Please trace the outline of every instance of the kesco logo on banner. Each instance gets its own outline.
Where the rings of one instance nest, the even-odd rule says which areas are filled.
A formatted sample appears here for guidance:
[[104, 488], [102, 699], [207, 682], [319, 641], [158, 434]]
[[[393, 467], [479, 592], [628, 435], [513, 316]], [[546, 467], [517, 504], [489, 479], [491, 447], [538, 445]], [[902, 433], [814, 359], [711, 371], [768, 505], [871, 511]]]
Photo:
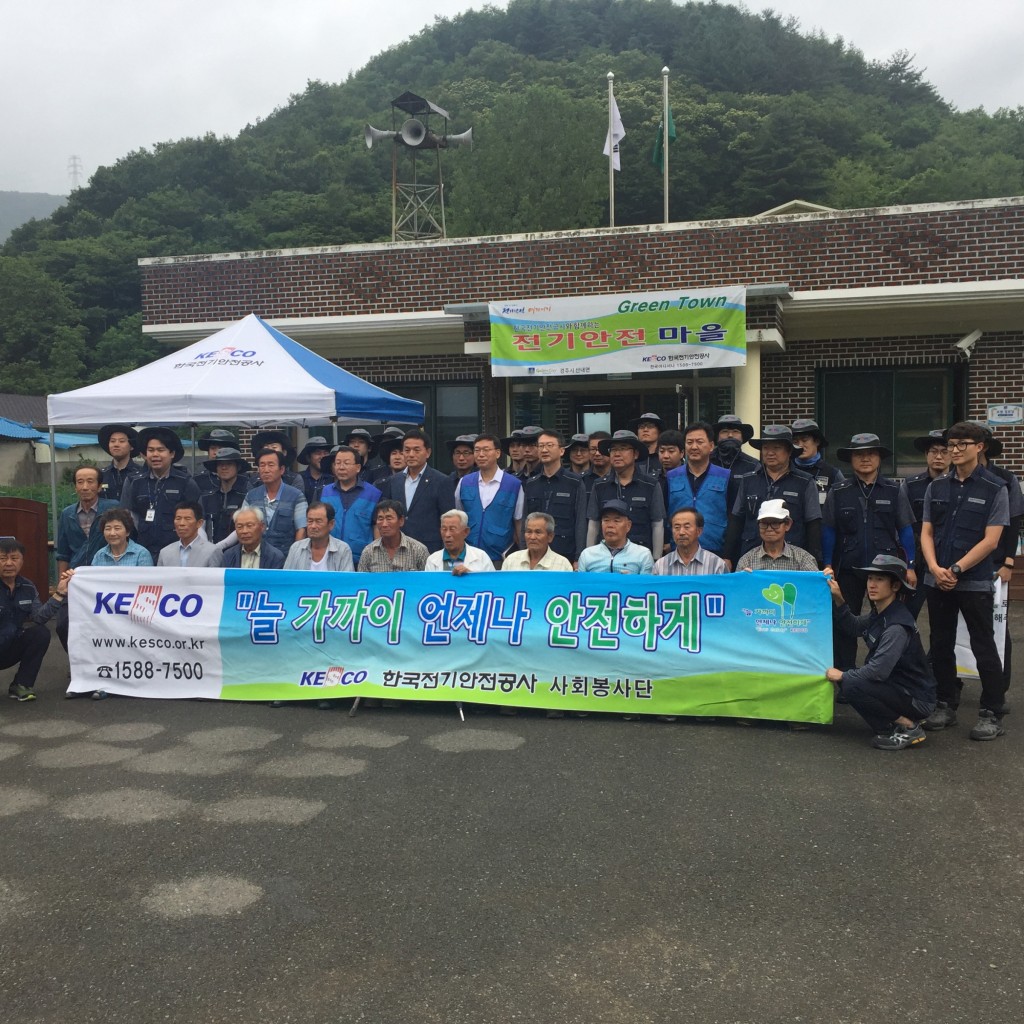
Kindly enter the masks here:
[[164, 587], [157, 585], [141, 585], [134, 591], [96, 593], [93, 614], [125, 615], [135, 622], [143, 623], [152, 622], [156, 615], [166, 618], [178, 616], [193, 618], [203, 609], [203, 598], [197, 594], [163, 593]]

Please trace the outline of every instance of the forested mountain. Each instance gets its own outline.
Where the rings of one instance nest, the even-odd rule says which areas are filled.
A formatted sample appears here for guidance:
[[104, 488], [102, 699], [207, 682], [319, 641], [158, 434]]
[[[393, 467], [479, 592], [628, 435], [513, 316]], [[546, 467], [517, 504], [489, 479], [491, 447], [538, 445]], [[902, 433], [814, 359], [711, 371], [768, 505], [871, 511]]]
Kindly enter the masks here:
[[507, 10], [485, 9], [442, 20], [368, 62], [343, 83], [310, 82], [305, 92], [234, 138], [191, 138], [132, 153], [96, 174], [49, 218], [23, 225], [0, 250], [0, 391], [39, 392], [78, 385], [129, 369], [157, 355], [155, 345], [141, 338], [137, 257], [382, 240], [390, 237], [390, 146], [364, 147], [364, 124], [391, 128], [390, 100], [410, 89], [450, 111], [452, 133], [474, 128], [474, 147], [443, 154], [449, 236], [597, 227], [607, 221], [607, 164], [601, 153], [607, 124], [606, 73], [615, 72], [616, 97], [627, 132], [616, 188], [617, 225], [661, 220], [661, 173], [649, 161], [661, 110], [661, 67], [671, 68], [670, 97], [678, 136], [671, 153], [671, 212], [674, 220], [751, 215], [795, 198], [843, 208], [1024, 194], [1024, 110], [957, 112], [940, 98], [904, 52], [878, 64], [842, 40], [801, 34], [797, 24], [769, 12], [754, 15], [726, 5], [647, 0], [511, 0]]
[[13, 229], [34, 218], [42, 218], [48, 216], [66, 201], [65, 197], [44, 193], [32, 193], [12, 191], [0, 191], [0, 244], [8, 237]]

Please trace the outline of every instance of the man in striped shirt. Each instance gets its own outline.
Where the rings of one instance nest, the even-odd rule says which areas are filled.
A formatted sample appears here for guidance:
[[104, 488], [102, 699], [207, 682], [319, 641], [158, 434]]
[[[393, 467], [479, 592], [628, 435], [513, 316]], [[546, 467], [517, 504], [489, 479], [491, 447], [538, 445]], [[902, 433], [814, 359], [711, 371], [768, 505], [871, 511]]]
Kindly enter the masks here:
[[686, 507], [677, 511], [671, 519], [672, 536], [677, 548], [657, 560], [654, 567], [654, 574], [669, 576], [723, 574], [729, 571], [727, 563], [714, 553], [701, 547], [700, 540], [704, 525], [703, 513], [692, 507]]
[[738, 561], [736, 571], [784, 570], [797, 571], [817, 571], [818, 566], [814, 556], [804, 549], [787, 543], [785, 538], [792, 525], [785, 501], [781, 499], [768, 499], [760, 505], [757, 516], [757, 523], [762, 543], [746, 552]]

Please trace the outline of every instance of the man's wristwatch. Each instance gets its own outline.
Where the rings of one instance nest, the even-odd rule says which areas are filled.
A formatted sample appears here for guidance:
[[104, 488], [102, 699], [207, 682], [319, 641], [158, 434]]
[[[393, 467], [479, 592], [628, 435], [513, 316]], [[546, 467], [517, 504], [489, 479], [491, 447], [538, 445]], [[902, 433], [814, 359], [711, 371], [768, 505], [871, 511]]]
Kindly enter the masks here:
[[962, 572], [961, 566], [957, 563], [953, 563], [950, 567], [950, 571], [954, 576], [959, 577]]

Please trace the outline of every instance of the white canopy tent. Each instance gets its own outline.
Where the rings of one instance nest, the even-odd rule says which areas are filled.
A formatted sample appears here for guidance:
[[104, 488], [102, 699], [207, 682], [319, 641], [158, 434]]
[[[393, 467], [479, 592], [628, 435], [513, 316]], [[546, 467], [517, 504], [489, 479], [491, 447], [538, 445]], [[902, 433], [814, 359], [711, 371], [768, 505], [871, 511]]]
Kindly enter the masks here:
[[[199, 342], [118, 377], [68, 392], [47, 396], [51, 451], [57, 426], [99, 427], [112, 422], [163, 424], [223, 423], [252, 426], [279, 424], [306, 426], [313, 424], [422, 423], [424, 413], [423, 403], [403, 398], [367, 382], [304, 347], [252, 314]], [[56, 469], [51, 460], [52, 514], [56, 536]]]
[[365, 381], [297, 343], [252, 313], [240, 321], [196, 343], [126, 374], [72, 391], [48, 396], [48, 426], [101, 426], [110, 422], [268, 424], [308, 425], [312, 423], [423, 422], [423, 403], [397, 396]]

